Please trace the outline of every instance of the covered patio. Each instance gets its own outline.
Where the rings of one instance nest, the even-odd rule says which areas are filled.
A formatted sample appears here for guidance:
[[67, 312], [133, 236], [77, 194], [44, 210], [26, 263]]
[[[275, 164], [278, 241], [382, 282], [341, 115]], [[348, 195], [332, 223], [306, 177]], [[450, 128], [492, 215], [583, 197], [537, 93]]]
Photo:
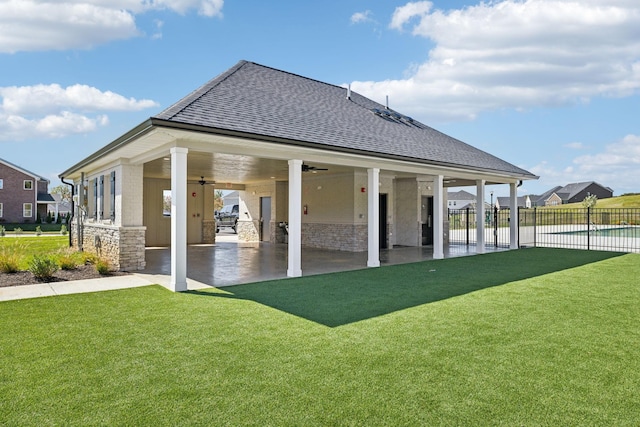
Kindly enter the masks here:
[[[221, 287], [286, 278], [288, 244], [263, 242], [254, 247], [244, 247], [237, 244], [237, 236], [221, 233], [214, 244], [205, 244], [189, 245], [187, 249], [187, 284], [189, 290], [210, 287]], [[367, 252], [350, 252], [302, 247], [302, 267], [306, 276], [354, 270], [366, 268]], [[145, 270], [136, 273], [171, 289], [171, 250], [167, 247], [147, 247], [145, 253], [147, 264]], [[422, 246], [418, 247], [398, 247], [380, 250], [380, 262], [382, 266], [419, 262], [434, 259], [432, 247]], [[475, 255], [478, 253], [475, 245], [448, 245], [445, 249], [444, 258]], [[484, 252], [507, 250], [486, 246]]]

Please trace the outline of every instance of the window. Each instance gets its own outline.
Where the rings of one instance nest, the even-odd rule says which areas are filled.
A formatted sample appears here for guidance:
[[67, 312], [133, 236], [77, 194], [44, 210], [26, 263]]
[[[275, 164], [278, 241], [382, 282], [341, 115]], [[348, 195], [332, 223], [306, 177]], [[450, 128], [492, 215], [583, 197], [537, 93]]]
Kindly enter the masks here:
[[0, 179], [0, 189], [3, 189], [3, 179]]
[[32, 190], [33, 188], [33, 181], [31, 180], [24, 180], [23, 183], [23, 189], [26, 190]]
[[27, 218], [31, 218], [32, 216], [32, 203], [24, 203], [23, 206], [23, 217]]
[[3, 203], [0, 203], [0, 218], [3, 217]]
[[170, 216], [171, 214], [171, 190], [163, 190], [162, 199], [162, 211], [164, 216]]

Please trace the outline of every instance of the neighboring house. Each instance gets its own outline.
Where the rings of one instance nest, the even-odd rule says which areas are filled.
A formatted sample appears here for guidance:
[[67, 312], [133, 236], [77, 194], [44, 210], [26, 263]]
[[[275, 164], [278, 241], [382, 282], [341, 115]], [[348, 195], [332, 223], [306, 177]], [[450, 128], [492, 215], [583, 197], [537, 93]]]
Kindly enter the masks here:
[[223, 200], [224, 206], [233, 205], [235, 205], [239, 203], [239, 195], [238, 191], [232, 191], [222, 196]]
[[0, 159], [0, 222], [11, 223], [35, 223], [38, 217], [42, 218], [46, 217], [47, 211], [47, 204], [54, 201], [48, 190], [49, 180], [3, 159]]
[[561, 186], [556, 186], [551, 189], [540, 195], [529, 195], [533, 207], [557, 205], [562, 204], [562, 200], [557, 196], [556, 192], [562, 188]]
[[613, 197], [613, 191], [610, 187], [605, 187], [594, 181], [588, 181], [590, 182], [572, 183], [563, 187], [557, 186], [549, 190], [542, 195], [538, 196], [531, 196], [532, 200], [533, 206], [553, 206], [572, 203], [582, 202], [588, 195], [594, 195], [599, 199], [604, 199]]
[[[434, 259], [443, 258], [448, 236], [446, 187], [473, 187], [479, 199], [484, 200], [485, 185], [507, 185], [513, 195], [520, 181], [538, 178], [529, 172], [463, 142], [435, 130], [406, 115], [345, 88], [243, 60], [182, 99], [61, 173], [60, 178], [74, 182], [79, 205], [83, 207], [83, 216], [71, 222], [72, 243], [92, 252], [101, 252], [118, 269], [137, 270], [145, 268], [145, 245], [170, 245], [172, 257], [170, 287], [175, 291], [186, 290], [187, 245], [216, 241], [212, 186], [238, 190], [240, 217], [237, 226], [239, 244], [260, 248], [259, 242], [284, 243], [285, 237], [280, 222], [288, 223], [287, 276], [302, 276], [301, 246], [334, 250], [367, 252], [367, 267], [380, 266], [380, 248], [431, 245]], [[484, 251], [482, 224], [477, 251]], [[511, 221], [511, 236], [517, 235], [517, 221]], [[163, 207], [169, 199], [171, 206], [169, 215]], [[484, 205], [477, 214], [483, 224]], [[510, 246], [518, 247], [514, 237]]]
[[51, 215], [55, 222], [58, 218], [61, 214], [65, 217], [71, 213], [72, 208], [72, 204], [69, 200], [64, 200], [60, 194], [51, 194], [53, 202], [48, 204], [48, 211]]
[[[499, 210], [506, 209], [510, 209], [511, 199], [510, 197], [497, 197], [495, 205]], [[517, 198], [517, 208], [531, 208], [532, 204], [530, 199], [528, 195], [526, 196], [521, 196]]]
[[456, 192], [447, 192], [447, 198], [448, 200], [447, 205], [449, 209], [459, 209], [474, 208], [476, 201], [476, 196], [464, 190], [460, 190]]

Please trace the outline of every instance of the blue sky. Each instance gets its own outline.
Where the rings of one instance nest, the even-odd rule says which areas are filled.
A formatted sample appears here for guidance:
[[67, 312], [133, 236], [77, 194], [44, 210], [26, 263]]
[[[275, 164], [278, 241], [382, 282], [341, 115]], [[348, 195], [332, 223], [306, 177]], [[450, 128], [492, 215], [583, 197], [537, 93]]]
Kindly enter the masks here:
[[[593, 180], [614, 189], [614, 195], [640, 191], [640, 5], [637, 0], [556, 0], [454, 1], [326, 0], [321, 2], [244, 0], [74, 0], [65, 1], [0, 0], [0, 157], [50, 179], [52, 187], [59, 184], [58, 174], [243, 59], [339, 85], [350, 83], [353, 90], [384, 104], [387, 95], [390, 107], [541, 176], [539, 180], [524, 183], [519, 194], [538, 194], [556, 185]], [[509, 194], [507, 187], [494, 189], [501, 195]]]

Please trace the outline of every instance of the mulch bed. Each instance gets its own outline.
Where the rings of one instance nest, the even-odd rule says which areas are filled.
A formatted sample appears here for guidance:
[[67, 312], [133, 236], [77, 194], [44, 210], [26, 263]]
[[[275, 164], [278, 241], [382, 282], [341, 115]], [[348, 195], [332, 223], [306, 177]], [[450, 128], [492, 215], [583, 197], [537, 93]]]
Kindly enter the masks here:
[[116, 271], [111, 272], [107, 275], [101, 275], [93, 265], [82, 265], [73, 270], [58, 270], [50, 280], [42, 280], [36, 279], [32, 273], [28, 271], [21, 271], [14, 273], [0, 273], [0, 287], [5, 287], [26, 285], [42, 283], [69, 281], [89, 279], [100, 278], [112, 276], [128, 275], [128, 272]]

